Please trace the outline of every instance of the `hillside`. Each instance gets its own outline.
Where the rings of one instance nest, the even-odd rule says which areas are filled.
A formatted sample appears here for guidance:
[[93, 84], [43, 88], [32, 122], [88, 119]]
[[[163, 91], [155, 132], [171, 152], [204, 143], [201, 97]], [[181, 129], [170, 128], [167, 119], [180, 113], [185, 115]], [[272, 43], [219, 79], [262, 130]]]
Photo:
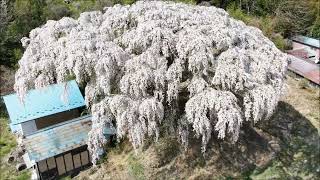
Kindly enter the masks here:
[[[106, 6], [117, 4], [132, 4], [136, 0], [92, 0], [88, 1], [72, 0], [43, 0], [39, 1], [27, 0], [1, 0], [0, 8], [0, 95], [11, 93], [16, 80], [16, 91], [23, 95], [27, 88], [39, 87], [76, 78], [80, 89], [84, 91], [88, 107], [91, 111], [93, 125], [89, 137], [88, 147], [95, 163], [99, 145], [98, 138], [104, 137], [101, 130], [104, 123], [108, 123], [112, 120], [118, 128], [118, 136], [122, 141], [108, 145], [105, 156], [98, 161], [98, 165], [64, 179], [180, 179], [313, 179], [320, 177], [320, 88], [310, 85], [308, 81], [290, 73], [285, 74], [286, 60], [284, 50], [291, 48], [289, 38], [297, 34], [320, 37], [319, 1], [309, 0], [302, 3], [295, 0], [280, 0], [271, 5], [270, 0], [262, 0], [249, 6], [251, 1], [238, 1], [214, 0], [210, 1], [176, 0], [190, 4], [202, 4], [197, 9], [204, 9], [211, 5], [223, 8], [232, 18], [226, 21], [224, 11], [219, 15], [213, 11], [208, 16], [203, 10], [191, 10], [196, 16], [192, 16], [182, 8], [183, 4], [176, 8], [167, 8], [169, 14], [161, 7], [150, 11], [152, 15], [141, 18], [134, 7], [130, 16], [121, 15], [124, 11], [118, 11], [121, 6], [109, 7], [100, 12], [79, 14], [86, 11], [101, 10]], [[7, 125], [8, 121], [4, 105], [0, 101], [0, 179], [29, 179], [30, 174], [28, 169], [17, 173], [14, 162], [8, 163], [8, 155], [13, 152], [16, 142]], [[153, 23], [154, 14], [171, 16], [173, 9], [180, 12], [178, 17], [195, 17], [185, 22], [173, 18], [164, 20], [157, 24]], [[221, 116], [220, 109], [223, 114], [220, 123], [206, 121], [207, 116]], [[215, 59], [221, 58], [219, 66], [206, 60], [212, 59], [212, 53]], [[287, 86], [285, 96], [277, 103], [286, 81]], [[276, 108], [275, 112], [270, 120], [262, 120]], [[173, 110], [169, 107], [172, 99], [177, 108]], [[203, 138], [190, 138], [195, 132]], [[109, 35], [101, 33], [112, 27]], [[229, 137], [238, 140], [235, 144], [231, 143]], [[187, 67], [181, 63], [181, 59], [186, 60]], [[156, 138], [143, 139], [151, 134]], [[182, 145], [187, 144], [188, 148], [185, 152]], [[117, 117], [115, 121], [104, 117]], [[255, 124], [250, 125], [251, 115]], [[209, 106], [213, 114], [206, 112]], [[95, 36], [84, 36], [89, 32]], [[168, 99], [167, 103], [161, 103], [163, 99]], [[148, 37], [153, 37], [154, 41], [149, 41]], [[145, 28], [149, 29], [151, 33], [146, 33]], [[217, 78], [211, 82], [215, 73]], [[153, 141], [160, 135], [157, 143]], [[210, 84], [210, 90], [204, 90]], [[40, 34], [38, 39], [35, 34]]]
[[214, 140], [210, 144], [205, 158], [201, 154], [199, 144], [194, 140], [187, 152], [183, 153], [174, 139], [160, 139], [158, 143], [151, 143], [141, 148], [136, 154], [128, 142], [124, 142], [115, 148], [109, 148], [107, 156], [102, 160], [101, 164], [83, 172], [75, 178], [80, 180], [91, 179], [174, 179], [222, 179], [236, 177], [241, 178], [264, 179], [285, 179], [289, 178], [300, 179], [313, 179], [320, 176], [319, 157], [320, 148], [319, 145], [320, 140], [319, 135], [320, 130], [319, 97], [319, 88], [308, 87], [306, 81], [302, 79], [287, 76], [288, 90], [287, 94], [279, 104], [275, 114], [270, 121], [266, 121], [256, 125], [262, 130], [254, 129], [245, 130], [248, 132], [242, 134], [238, 143], [234, 146], [220, 141]]
[[[215, 139], [210, 144], [206, 157], [201, 156], [200, 149], [195, 140], [193, 140], [187, 152], [182, 152], [174, 138], [160, 139], [158, 143], [150, 143], [139, 149], [136, 155], [129, 142], [124, 142], [115, 147], [109, 147], [107, 156], [101, 161], [100, 165], [87, 170], [78, 175], [75, 179], [166, 179], [170, 177], [174, 177], [196, 179], [213, 179], [224, 179], [224, 177], [250, 177], [253, 179], [287, 178], [292, 177], [307, 179], [312, 179], [319, 175], [319, 140], [320, 129], [319, 98], [319, 88], [310, 87], [305, 79], [295, 78], [291, 74], [286, 81], [288, 85], [286, 95], [279, 104], [276, 112], [271, 121], [266, 121], [256, 125], [263, 130], [251, 129], [242, 135], [236, 147], [222, 142]], [[1, 124], [1, 175], [6, 179], [27, 179], [28, 175], [26, 171], [19, 173], [15, 172], [13, 163], [9, 167], [5, 161], [6, 156], [15, 146], [14, 138], [7, 130], [7, 119], [2, 113]]]

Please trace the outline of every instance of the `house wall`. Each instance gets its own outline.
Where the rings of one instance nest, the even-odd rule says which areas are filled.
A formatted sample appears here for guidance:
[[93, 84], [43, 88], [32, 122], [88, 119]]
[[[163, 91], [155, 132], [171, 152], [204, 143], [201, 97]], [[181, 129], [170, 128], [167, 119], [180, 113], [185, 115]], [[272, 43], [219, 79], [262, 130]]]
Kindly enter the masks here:
[[56, 124], [66, 121], [76, 118], [80, 116], [80, 113], [78, 109], [74, 109], [72, 110], [63, 112], [48, 116], [36, 119], [35, 122], [37, 129], [42, 129], [53, 125]]
[[21, 123], [21, 129], [22, 135], [27, 136], [36, 132], [37, 131], [37, 127], [34, 120], [30, 120], [32, 121], [29, 121]]
[[91, 165], [89, 154], [88, 149], [87, 151], [87, 146], [82, 146], [80, 147], [72, 150], [58, 155], [41, 161], [37, 162], [37, 168], [39, 175], [42, 179], [57, 179], [57, 178], [68, 174], [69, 175], [73, 173], [79, 172], [81, 170]]
[[78, 109], [74, 109], [72, 110], [63, 112], [48, 116], [40, 118], [33, 120], [27, 121], [20, 124], [21, 128], [21, 131], [24, 136], [26, 136], [30, 135], [34, 133], [38, 130], [66, 121], [76, 118], [80, 116], [80, 113]]

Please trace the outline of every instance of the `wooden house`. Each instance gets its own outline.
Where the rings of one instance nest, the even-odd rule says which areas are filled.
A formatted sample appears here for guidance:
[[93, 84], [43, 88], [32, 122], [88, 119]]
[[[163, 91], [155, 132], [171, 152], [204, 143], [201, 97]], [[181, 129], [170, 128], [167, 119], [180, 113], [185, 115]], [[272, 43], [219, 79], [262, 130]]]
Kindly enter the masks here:
[[[74, 174], [91, 165], [90, 158], [86, 143], [91, 126], [91, 115], [82, 115], [85, 105], [84, 99], [75, 80], [65, 83], [51, 85], [41, 89], [33, 90], [28, 91], [23, 103], [20, 102], [16, 94], [11, 94], [3, 97], [10, 119], [10, 127], [12, 132], [22, 135], [22, 140], [26, 153], [22, 156], [27, 168], [32, 168], [32, 179], [55, 179], [62, 176]], [[108, 139], [114, 133], [114, 130], [106, 127], [105, 134]]]

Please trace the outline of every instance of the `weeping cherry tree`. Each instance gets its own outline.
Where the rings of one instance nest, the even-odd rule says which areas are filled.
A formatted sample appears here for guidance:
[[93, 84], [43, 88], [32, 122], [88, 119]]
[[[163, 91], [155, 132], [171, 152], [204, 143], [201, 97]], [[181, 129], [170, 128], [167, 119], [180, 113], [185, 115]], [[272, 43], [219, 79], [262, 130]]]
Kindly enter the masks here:
[[16, 74], [15, 89], [22, 100], [29, 88], [40, 88], [53, 83], [61, 83], [67, 81], [68, 76], [74, 76], [77, 82], [85, 88], [85, 97], [86, 103], [92, 114], [92, 129], [89, 134], [88, 145], [94, 164], [98, 158], [98, 154], [105, 142], [103, 128], [108, 125], [115, 129], [118, 140], [128, 137], [134, 148], [141, 146], [147, 137], [152, 137], [156, 141], [164, 130], [177, 137], [184, 148], [188, 148], [188, 137], [191, 132], [202, 140], [202, 151], [206, 152], [206, 147], [212, 136], [236, 142], [243, 122], [253, 124], [261, 120], [267, 120], [272, 114], [284, 89], [284, 76], [287, 65], [287, 55], [278, 50], [272, 42], [264, 36], [260, 30], [246, 25], [242, 22], [232, 18], [224, 10], [213, 7], [196, 6], [170, 2], [148, 1], [141, 1], [129, 6], [116, 5], [103, 11], [83, 12], [77, 20], [66, 17], [58, 21], [49, 20], [46, 24], [31, 31], [29, 36], [21, 40], [26, 50], [19, 63], [20, 67]]

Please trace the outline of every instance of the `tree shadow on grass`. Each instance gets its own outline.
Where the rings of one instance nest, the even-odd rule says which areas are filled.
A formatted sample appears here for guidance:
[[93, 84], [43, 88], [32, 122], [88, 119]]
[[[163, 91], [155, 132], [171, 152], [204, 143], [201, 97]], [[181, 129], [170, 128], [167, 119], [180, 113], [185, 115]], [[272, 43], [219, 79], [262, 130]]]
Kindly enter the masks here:
[[[238, 177], [251, 179], [251, 177], [256, 176], [263, 179], [272, 176], [276, 178], [308, 178], [319, 177], [320, 165], [320, 150], [319, 145], [320, 139], [317, 129], [312, 125], [310, 121], [297, 111], [294, 107], [287, 103], [280, 101], [274, 114], [270, 120], [261, 121], [253, 127], [247, 124], [243, 125], [239, 140], [234, 144], [224, 140], [215, 139], [215, 134], [209, 143], [205, 157], [201, 154], [199, 138], [190, 140], [190, 147], [183, 159], [188, 165], [191, 170], [197, 167], [201, 167], [212, 173], [204, 176], [200, 175], [196, 178], [203, 178], [218, 174], [223, 177]], [[277, 170], [269, 170], [275, 166]], [[270, 174], [266, 174], [267, 170]]]
[[279, 139], [281, 150], [277, 155], [277, 160], [286, 168], [286, 172], [288, 176], [301, 177], [301, 176], [310, 177], [320, 177], [320, 137], [317, 128], [306, 118], [296, 110], [290, 104], [283, 102], [279, 102], [278, 108], [272, 118], [268, 121], [263, 122], [258, 125], [263, 131]]
[[190, 134], [189, 147], [185, 153], [177, 142], [174, 136], [170, 137], [162, 137], [158, 143], [148, 143], [138, 158], [148, 165], [144, 165], [148, 179], [167, 179], [176, 177], [178, 179], [229, 179], [227, 178], [246, 179], [314, 179], [320, 175], [319, 172], [319, 143], [320, 139], [317, 129], [301, 114], [292, 106], [285, 102], [279, 102], [278, 106], [274, 114], [270, 120], [261, 121], [253, 127], [249, 124], [244, 123], [241, 131], [239, 140], [234, 144], [225, 140], [216, 139], [217, 135], [212, 135], [211, 141], [208, 144], [205, 156], [201, 152], [201, 138], [197, 138]]

